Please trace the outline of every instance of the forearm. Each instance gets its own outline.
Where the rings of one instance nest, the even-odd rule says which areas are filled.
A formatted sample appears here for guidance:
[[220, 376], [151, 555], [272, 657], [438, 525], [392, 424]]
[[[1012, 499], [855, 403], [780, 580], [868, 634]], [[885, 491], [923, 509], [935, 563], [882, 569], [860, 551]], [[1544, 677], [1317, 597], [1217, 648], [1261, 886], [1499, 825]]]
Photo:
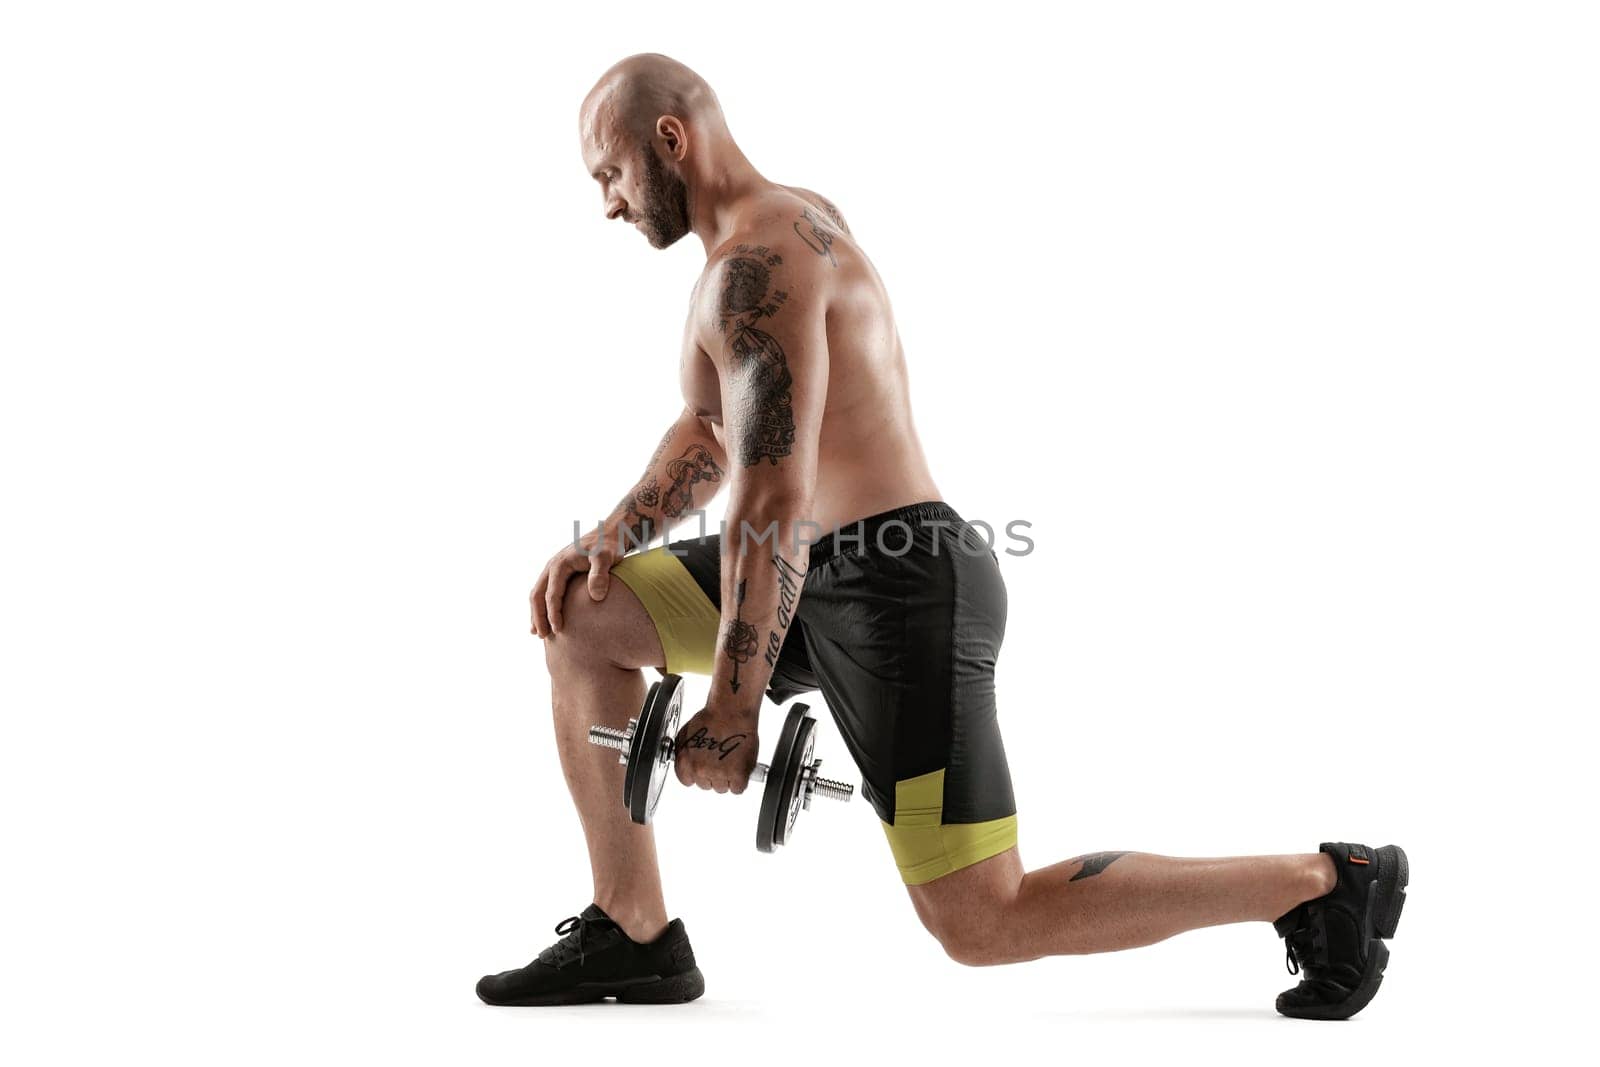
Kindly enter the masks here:
[[809, 550], [805, 504], [794, 499], [736, 500], [726, 514], [722, 558], [721, 623], [708, 707], [739, 714], [756, 715], [787, 634], [795, 618], [808, 563]]
[[648, 462], [644, 473], [593, 534], [603, 537], [625, 552], [643, 547], [711, 499], [722, 486], [725, 457], [719, 443], [698, 417], [686, 412], [667, 430]]

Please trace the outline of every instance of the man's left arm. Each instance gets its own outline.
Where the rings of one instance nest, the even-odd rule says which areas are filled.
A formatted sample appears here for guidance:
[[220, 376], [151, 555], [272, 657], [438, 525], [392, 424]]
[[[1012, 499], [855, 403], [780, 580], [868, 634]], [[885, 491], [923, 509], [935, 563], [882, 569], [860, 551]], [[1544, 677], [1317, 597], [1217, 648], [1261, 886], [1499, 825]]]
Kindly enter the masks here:
[[821, 532], [811, 520], [821, 423], [829, 375], [826, 329], [827, 279], [810, 256], [786, 258], [763, 246], [741, 245], [710, 271], [708, 292], [715, 295], [712, 356], [721, 377], [729, 472], [729, 494], [722, 554], [721, 622], [710, 692], [705, 710], [690, 720], [680, 735], [676, 765], [681, 781], [741, 793], [756, 760], [756, 723], [764, 693], [795, 615], [808, 562], [808, 546]]

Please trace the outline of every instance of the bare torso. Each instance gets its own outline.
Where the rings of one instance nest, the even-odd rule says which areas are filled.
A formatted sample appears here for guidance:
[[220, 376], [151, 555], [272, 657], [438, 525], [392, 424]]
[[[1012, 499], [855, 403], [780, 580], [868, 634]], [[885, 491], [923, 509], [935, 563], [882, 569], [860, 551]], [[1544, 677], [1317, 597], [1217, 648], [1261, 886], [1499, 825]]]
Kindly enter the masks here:
[[[826, 318], [828, 385], [818, 440], [817, 469], [811, 520], [828, 529], [911, 503], [941, 498], [926, 462], [913, 422], [905, 357], [886, 290], [873, 266], [845, 229], [831, 230], [825, 239], [802, 225], [795, 233], [816, 251], [821, 246], [835, 263]], [[683, 342], [680, 377], [686, 406], [709, 423], [718, 443], [728, 450], [722, 419], [724, 389], [717, 367], [703, 345], [711, 343], [696, 305], [703, 296], [697, 283]], [[837, 211], [826, 199], [804, 190], [778, 186], [748, 208], [752, 216], [784, 215], [798, 219], [805, 210], [837, 219]]]

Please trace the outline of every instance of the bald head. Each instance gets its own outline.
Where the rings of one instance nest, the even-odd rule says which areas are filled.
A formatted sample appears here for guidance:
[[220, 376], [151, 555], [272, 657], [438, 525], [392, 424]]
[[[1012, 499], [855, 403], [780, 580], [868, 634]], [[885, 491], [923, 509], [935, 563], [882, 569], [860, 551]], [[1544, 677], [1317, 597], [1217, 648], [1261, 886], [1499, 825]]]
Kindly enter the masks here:
[[705, 241], [713, 234], [718, 203], [728, 202], [769, 184], [734, 143], [716, 96], [703, 78], [675, 59], [652, 51], [623, 59], [601, 75], [578, 109], [579, 144], [589, 176], [599, 182], [606, 218], [632, 222], [656, 248], [666, 248], [699, 224]]
[[634, 148], [650, 142], [658, 134], [657, 123], [662, 117], [673, 116], [702, 137], [727, 138], [729, 133], [717, 97], [707, 82], [686, 65], [660, 53], [644, 53], [626, 57], [607, 70], [587, 95], [579, 112], [585, 138], [602, 143], [622, 136]]
[[691, 205], [703, 175], [715, 175], [721, 180], [740, 164], [749, 167], [729, 134], [718, 100], [709, 85], [691, 69], [669, 57], [654, 52], [629, 56], [608, 69], [586, 96], [580, 109], [580, 145], [587, 171], [600, 183], [607, 217], [636, 224], [655, 248], [667, 248], [692, 229]]

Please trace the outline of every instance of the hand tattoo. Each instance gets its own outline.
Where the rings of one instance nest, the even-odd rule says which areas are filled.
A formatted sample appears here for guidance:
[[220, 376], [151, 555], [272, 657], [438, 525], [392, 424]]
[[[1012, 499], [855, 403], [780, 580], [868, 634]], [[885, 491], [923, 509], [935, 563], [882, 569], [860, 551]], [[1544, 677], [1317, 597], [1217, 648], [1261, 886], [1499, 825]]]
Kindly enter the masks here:
[[719, 760], [724, 759], [739, 748], [748, 735], [743, 733], [732, 734], [720, 741], [709, 735], [703, 725], [693, 734], [679, 742], [676, 751], [681, 753], [686, 748], [715, 750], [719, 752]]

